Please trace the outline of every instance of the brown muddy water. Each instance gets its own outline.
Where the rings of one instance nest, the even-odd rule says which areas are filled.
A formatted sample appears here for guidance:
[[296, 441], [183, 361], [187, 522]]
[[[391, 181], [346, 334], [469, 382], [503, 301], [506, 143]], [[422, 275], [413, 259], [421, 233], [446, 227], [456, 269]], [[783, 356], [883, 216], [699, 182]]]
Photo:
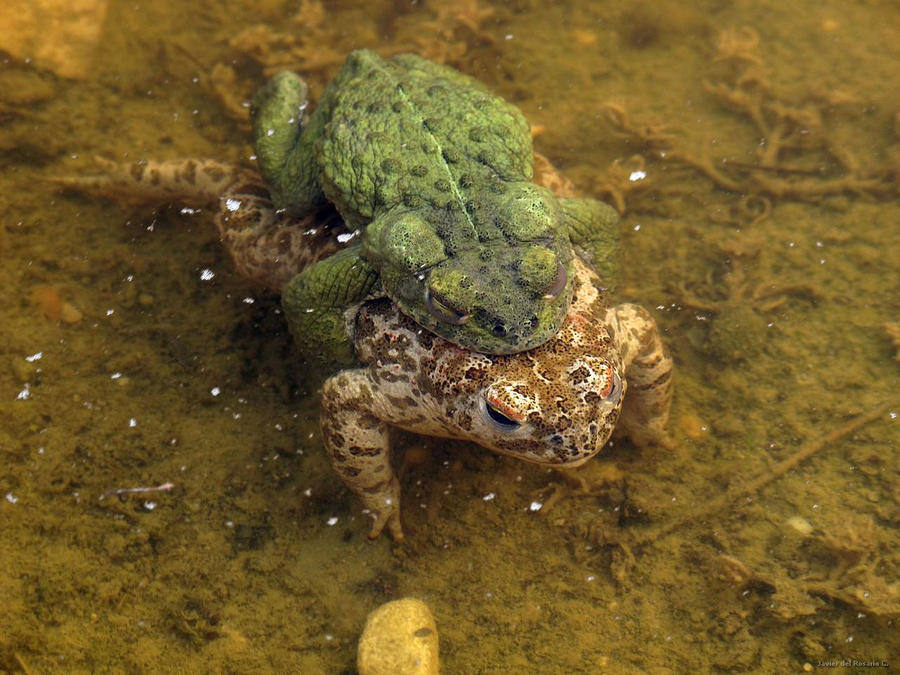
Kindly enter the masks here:
[[[356, 642], [368, 611], [395, 597], [422, 597], [435, 612], [446, 673], [697, 672], [802, 672], [849, 660], [899, 666], [900, 364], [900, 99], [900, 3], [886, 1], [508, 2], [178, 2], [7, 0], [0, 10], [0, 314], [0, 672], [354, 672]], [[611, 201], [623, 212], [625, 296], [653, 310], [676, 362], [677, 388], [671, 424], [675, 449], [642, 451], [618, 442], [577, 472], [561, 473], [497, 456], [475, 446], [405, 435], [394, 445], [403, 488], [405, 543], [366, 540], [368, 519], [331, 471], [318, 435], [316, 394], [292, 346], [276, 299], [240, 279], [218, 241], [209, 211], [137, 208], [105, 195], [62, 194], [51, 179], [89, 171], [95, 155], [117, 160], [204, 157], [250, 164], [245, 101], [269, 74], [288, 67], [307, 75], [316, 95], [352, 48], [414, 52], [462, 69], [521, 107], [538, 131], [534, 144], [587, 194]], [[116, 496], [109, 490], [166, 484], [171, 490]]]

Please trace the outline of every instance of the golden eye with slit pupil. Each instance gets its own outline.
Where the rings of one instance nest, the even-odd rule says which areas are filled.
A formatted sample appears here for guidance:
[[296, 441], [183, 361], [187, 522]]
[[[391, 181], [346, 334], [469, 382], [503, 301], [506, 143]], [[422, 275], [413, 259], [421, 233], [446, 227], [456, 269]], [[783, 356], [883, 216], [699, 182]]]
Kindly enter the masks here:
[[427, 308], [431, 314], [440, 320], [455, 325], [461, 325], [469, 321], [470, 315], [455, 309], [440, 296], [429, 287], [425, 291], [425, 303]]
[[554, 299], [560, 295], [567, 285], [568, 277], [566, 269], [561, 262], [557, 261], [557, 271], [553, 280], [545, 290], [543, 295], [544, 299]]
[[622, 393], [622, 384], [619, 375], [613, 370], [611, 380], [609, 384], [608, 391], [604, 393], [603, 398], [613, 404], [617, 403]]
[[521, 427], [521, 423], [510, 417], [505, 414], [489, 401], [483, 399], [485, 415], [492, 424], [503, 431], [514, 431]]

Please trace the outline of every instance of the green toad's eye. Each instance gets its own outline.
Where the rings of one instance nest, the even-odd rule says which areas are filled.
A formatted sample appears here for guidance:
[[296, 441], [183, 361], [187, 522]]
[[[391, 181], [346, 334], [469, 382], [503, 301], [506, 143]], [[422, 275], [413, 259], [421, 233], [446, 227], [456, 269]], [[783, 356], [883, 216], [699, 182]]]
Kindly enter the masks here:
[[567, 271], [561, 262], [557, 261], [557, 273], [550, 285], [545, 289], [543, 297], [546, 299], [553, 299], [559, 296], [566, 287], [568, 279]]
[[510, 417], [499, 409], [496, 405], [482, 398], [483, 404], [483, 411], [488, 420], [497, 428], [503, 431], [509, 432], [514, 431], [521, 427], [521, 423]]
[[469, 321], [470, 315], [457, 309], [453, 308], [451, 304], [429, 287], [426, 287], [425, 294], [425, 303], [427, 308], [431, 314], [440, 320], [455, 325], [461, 325]]

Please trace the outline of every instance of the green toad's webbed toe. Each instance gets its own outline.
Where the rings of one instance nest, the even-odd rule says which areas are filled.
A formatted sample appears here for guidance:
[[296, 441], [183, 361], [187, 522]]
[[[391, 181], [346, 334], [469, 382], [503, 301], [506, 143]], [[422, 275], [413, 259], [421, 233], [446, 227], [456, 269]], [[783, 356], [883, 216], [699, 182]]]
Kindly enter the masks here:
[[269, 187], [273, 202], [277, 207], [286, 209], [295, 215], [302, 215], [322, 205], [326, 201], [318, 182], [318, 169], [314, 149], [315, 140], [321, 135], [320, 115], [307, 119], [308, 90], [304, 80], [294, 73], [285, 71], [276, 75], [259, 90], [252, 101], [251, 112], [254, 145], [261, 174]]
[[344, 314], [346, 310], [365, 299], [379, 283], [378, 273], [359, 254], [360, 247], [356, 245], [343, 250], [306, 268], [289, 282], [282, 295], [282, 304], [294, 339], [302, 353], [308, 358], [327, 370], [352, 367], [356, 362], [353, 346], [348, 338]]
[[617, 286], [619, 278], [621, 250], [619, 217], [614, 208], [602, 202], [591, 199], [560, 199], [564, 221], [568, 229], [571, 240], [582, 258], [591, 265], [607, 288], [614, 290]]

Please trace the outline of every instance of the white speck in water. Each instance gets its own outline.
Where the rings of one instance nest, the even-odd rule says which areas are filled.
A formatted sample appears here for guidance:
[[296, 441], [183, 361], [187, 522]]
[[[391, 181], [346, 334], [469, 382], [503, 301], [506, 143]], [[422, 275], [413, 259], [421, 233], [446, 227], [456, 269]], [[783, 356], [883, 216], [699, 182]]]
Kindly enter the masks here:
[[530, 511], [534, 512], [538, 511], [542, 508], [543, 504], [540, 502], [534, 501], [530, 504], [529, 509]]
[[485, 501], [490, 501], [494, 499], [495, 497], [495, 493], [491, 492], [483, 496], [482, 499]]
[[826, 260], [823, 258], [819, 260], [820, 265], [821, 264], [825, 264]]
[[238, 420], [241, 419], [241, 413], [234, 412], [233, 411], [232, 416], [234, 420]]
[[233, 212], [238, 210], [241, 206], [241, 201], [237, 199], [233, 198], [229, 198], [225, 200], [225, 206], [227, 210]]
[[129, 427], [133, 428], [137, 426], [136, 425], [137, 423], [135, 418], [130, 418], [129, 421]]
[[281, 431], [283, 430], [283, 426], [279, 423], [275, 423], [274, 426], [275, 429], [279, 431]]
[[889, 413], [889, 417], [893, 420], [893, 419], [897, 419], [898, 415], [898, 413], [894, 411], [890, 411]]
[[634, 231], [640, 231], [641, 227], [641, 225], [640, 224], [636, 224], [633, 228]]
[[107, 309], [106, 312], [106, 316], [110, 316], [114, 314], [114, 309]]
[[644, 179], [647, 175], [645, 171], [637, 170], [630, 173], [629, 178], [629, 182], [636, 182]]
[[344, 233], [337, 236], [338, 243], [344, 243], [352, 239], [361, 233], [358, 229], [350, 233]]
[[506, 34], [504, 37], [504, 39], [508, 41], [514, 39], [514, 34], [513, 34], [509, 33], [511, 34]]
[[157, 505], [157, 503], [152, 501], [145, 501], [143, 505], [144, 507], [147, 511], [151, 511], [155, 509]]
[[312, 492], [311, 488], [308, 488], [303, 491], [304, 496], [309, 497], [311, 497]]
[[849, 642], [853, 642], [854, 639], [853, 636], [849, 636], [846, 638], [846, 642], [851, 643]]
[[229, 528], [231, 528], [234, 526], [234, 522], [230, 520], [229, 520], [225, 522], [225, 526]]
[[814, 503], [811, 508], [814, 510], [818, 510], [820, 507], [821, 506], [817, 503]]
[[243, 298], [242, 302], [246, 304], [252, 304], [256, 301], [255, 300], [254, 298], [248, 296], [248, 297]]
[[587, 581], [590, 582], [594, 581], [596, 577], [594, 576], [596, 575], [588, 575], [587, 577]]
[[326, 633], [324, 636], [324, 637], [326, 641], [330, 641], [333, 639], [333, 635], [331, 634]]
[[29, 362], [33, 362], [42, 358], [43, 354], [42, 352], [38, 352], [34, 354], [29, 356], [25, 356], [25, 360]]
[[19, 498], [15, 496], [14, 496], [12, 492], [8, 492], [7, 494], [6, 492], [5, 498], [8, 502], [12, 504], [16, 504], [19, 500]]
[[122, 377], [122, 373], [120, 372], [116, 372], [112, 374], [111, 374], [110, 378], [114, 380], [116, 380]]
[[333, 516], [329, 518], [326, 522], [328, 526], [334, 526], [338, 521], [338, 517]]
[[19, 392], [17, 396], [17, 400], [25, 400], [29, 398], [31, 394], [30, 389], [30, 385], [26, 382], [22, 391]]
[[210, 394], [213, 396], [217, 396], [221, 393], [221, 389], [219, 387], [215, 386], [210, 389]]
[[200, 278], [203, 281], [207, 281], [211, 280], [215, 277], [215, 273], [211, 270], [207, 268], [205, 268], [201, 271]]
[[185, 215], [193, 215], [199, 212], [199, 209], [196, 209], [188, 207], [184, 207], [180, 210], [180, 214]]
[[275, 133], [274, 129], [267, 129], [266, 134], [267, 136], [271, 136]]

